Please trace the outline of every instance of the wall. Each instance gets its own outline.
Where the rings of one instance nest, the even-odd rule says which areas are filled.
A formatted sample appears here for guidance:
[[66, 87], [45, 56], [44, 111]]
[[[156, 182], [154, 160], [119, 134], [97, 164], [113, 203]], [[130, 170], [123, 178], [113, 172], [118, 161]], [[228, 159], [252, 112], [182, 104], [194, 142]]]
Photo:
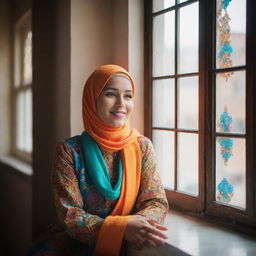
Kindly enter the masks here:
[[1, 206], [0, 217], [1, 221], [0, 238], [0, 248], [6, 252], [5, 256], [6, 255], [25, 255], [26, 250], [27, 251], [31, 244], [32, 222], [31, 224], [32, 214], [32, 190], [31, 177], [23, 174], [11, 167], [0, 162], [0, 169], [1, 173], [0, 186], [1, 190], [0, 197]]
[[131, 119], [131, 125], [139, 130], [143, 135], [144, 131], [144, 1], [129, 0], [129, 10], [128, 14], [129, 28], [128, 57], [128, 61], [129, 65], [128, 69], [133, 78], [136, 85], [135, 111], [134, 112]]
[[143, 104], [144, 82], [143, 75], [144, 56], [143, 39], [144, 35], [143, 20], [143, 1], [129, 0], [109, 0], [103, 1], [99, 0], [91, 1], [77, 0], [71, 2], [71, 102], [71, 135], [81, 134], [83, 128], [81, 110], [82, 109], [81, 100], [82, 91], [86, 80], [93, 71], [100, 65], [112, 63], [122, 66], [128, 70], [133, 77], [136, 84], [136, 97], [135, 110], [132, 116], [131, 121], [132, 126], [135, 127], [142, 133], [144, 132], [143, 119], [144, 113]]
[[0, 98], [0, 117], [2, 121], [0, 123], [0, 136], [1, 140], [0, 155], [5, 155], [9, 153], [10, 149], [10, 116], [11, 118], [10, 105], [11, 73], [11, 40], [12, 36], [11, 29], [12, 28], [11, 23], [11, 6], [9, 0], [0, 1], [0, 59]]
[[97, 0], [91, 1], [77, 0], [71, 2], [71, 39], [72, 37], [71, 46], [71, 120], [70, 118], [71, 126], [71, 135], [79, 134], [83, 131], [82, 118], [82, 92], [85, 82], [89, 76], [98, 66], [109, 63], [111, 62], [112, 22], [112, 0]]
[[57, 1], [41, 1], [33, 0], [33, 17], [32, 21], [33, 25], [33, 150], [33, 168], [34, 172], [33, 179], [33, 237], [44, 230], [48, 224], [53, 222], [56, 216], [53, 202], [50, 178], [55, 148], [56, 143], [70, 136], [70, 0]]

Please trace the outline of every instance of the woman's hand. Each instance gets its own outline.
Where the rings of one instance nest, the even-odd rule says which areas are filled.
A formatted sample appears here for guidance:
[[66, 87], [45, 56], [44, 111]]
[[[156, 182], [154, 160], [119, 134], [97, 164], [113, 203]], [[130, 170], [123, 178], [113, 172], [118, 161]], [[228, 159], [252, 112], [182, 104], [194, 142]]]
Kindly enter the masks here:
[[165, 239], [167, 239], [167, 236], [161, 231], [165, 231], [168, 229], [167, 228], [150, 220], [149, 220], [145, 217], [138, 215], [134, 215], [133, 217], [129, 219], [127, 224], [126, 229], [124, 236], [124, 238], [132, 248], [139, 250], [140, 250], [145, 247], [152, 247], [165, 244]]

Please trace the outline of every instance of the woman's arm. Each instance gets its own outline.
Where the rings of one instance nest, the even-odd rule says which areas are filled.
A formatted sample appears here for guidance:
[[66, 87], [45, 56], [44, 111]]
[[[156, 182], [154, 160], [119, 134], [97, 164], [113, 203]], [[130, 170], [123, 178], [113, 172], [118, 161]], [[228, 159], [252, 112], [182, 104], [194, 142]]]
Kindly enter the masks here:
[[156, 156], [151, 142], [147, 137], [142, 137], [139, 142], [141, 146], [142, 156], [141, 182], [136, 204], [134, 218], [129, 219], [126, 229], [125, 238], [129, 245], [133, 248], [139, 250], [145, 247], [152, 247], [164, 244], [167, 237], [162, 231], [166, 231], [168, 229], [160, 224], [163, 222], [168, 209], [168, 204], [156, 165]]
[[101, 225], [103, 219], [96, 215], [88, 214], [83, 208], [83, 201], [82, 196], [79, 189], [78, 182], [75, 172], [74, 168], [74, 164], [72, 151], [70, 147], [65, 143], [59, 143], [57, 147], [53, 170], [52, 175], [52, 184], [55, 204], [59, 219], [66, 229], [66, 231], [71, 237], [87, 244], [91, 245], [95, 244], [97, 235]]
[[136, 203], [136, 214], [144, 216], [151, 220], [152, 220], [158, 223], [163, 223], [166, 214], [168, 210], [168, 204], [162, 183], [160, 179], [160, 176], [157, 169], [156, 159], [156, 155], [152, 144], [150, 140], [146, 137], [142, 137], [140, 142], [142, 151], [142, 160], [141, 179], [141, 183], [139, 192]]

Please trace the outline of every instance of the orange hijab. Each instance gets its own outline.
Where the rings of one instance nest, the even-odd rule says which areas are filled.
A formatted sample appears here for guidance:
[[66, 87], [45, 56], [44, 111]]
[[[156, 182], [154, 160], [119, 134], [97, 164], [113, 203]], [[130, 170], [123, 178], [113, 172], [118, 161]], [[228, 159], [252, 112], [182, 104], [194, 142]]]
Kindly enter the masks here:
[[87, 132], [97, 143], [102, 150], [110, 152], [119, 151], [120, 149], [123, 165], [123, 176], [121, 192], [120, 196], [116, 205], [110, 216], [104, 219], [99, 232], [94, 255], [100, 255], [117, 256], [119, 255], [128, 218], [136, 200], [140, 183], [141, 159], [141, 151], [137, 139], [140, 135], [136, 129], [131, 129], [129, 119], [122, 127], [111, 127], [97, 117], [96, 101], [109, 79], [116, 73], [121, 73], [128, 77], [131, 82], [133, 90], [134, 92], [134, 83], [129, 73], [121, 67], [116, 65], [103, 65], [93, 72], [86, 82], [83, 93], [83, 99], [82, 106], [84, 127]]

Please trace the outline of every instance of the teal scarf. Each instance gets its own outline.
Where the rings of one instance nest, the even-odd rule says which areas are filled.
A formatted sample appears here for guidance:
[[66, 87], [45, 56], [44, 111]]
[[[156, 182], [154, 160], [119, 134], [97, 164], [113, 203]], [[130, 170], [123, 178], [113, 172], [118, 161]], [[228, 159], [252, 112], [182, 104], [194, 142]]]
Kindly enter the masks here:
[[89, 134], [84, 131], [81, 135], [82, 141], [82, 146], [84, 158], [85, 165], [91, 179], [97, 190], [108, 200], [114, 200], [119, 198], [121, 189], [123, 171], [122, 166], [122, 160], [119, 154], [118, 165], [118, 178], [116, 184], [113, 189], [111, 185], [108, 170], [102, 154], [99, 147], [93, 138]]

